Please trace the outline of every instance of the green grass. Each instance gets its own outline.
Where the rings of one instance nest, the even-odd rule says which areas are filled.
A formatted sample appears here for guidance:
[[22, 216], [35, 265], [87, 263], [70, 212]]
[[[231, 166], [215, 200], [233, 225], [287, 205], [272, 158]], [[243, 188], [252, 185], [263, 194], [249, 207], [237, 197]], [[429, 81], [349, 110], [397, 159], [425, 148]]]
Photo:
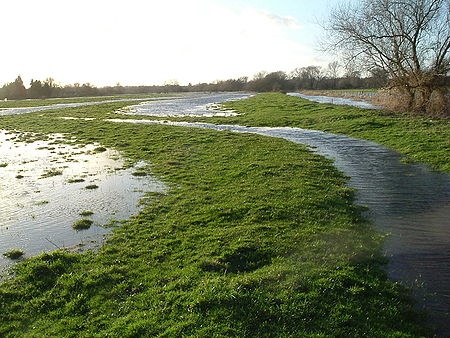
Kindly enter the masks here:
[[24, 252], [22, 250], [18, 249], [13, 249], [9, 251], [2, 255], [8, 258], [13, 259], [13, 260], [18, 259], [24, 255]]
[[89, 229], [93, 223], [93, 221], [89, 219], [85, 218], [84, 218], [75, 222], [72, 226], [75, 230], [82, 230]]
[[243, 115], [233, 117], [206, 119], [196, 119], [197, 121], [255, 126], [286, 126], [320, 130], [327, 132], [346, 135], [362, 139], [371, 140], [386, 146], [404, 155], [406, 161], [422, 162], [440, 171], [450, 172], [450, 126], [449, 119], [439, 119], [413, 115], [405, 113], [392, 113], [380, 110], [373, 110], [317, 103], [300, 98], [276, 93], [259, 94], [247, 100], [224, 103], [225, 108], [233, 109]]
[[[195, 337], [332, 336], [418, 336], [430, 334], [414, 310], [406, 291], [402, 286], [387, 279], [380, 254], [382, 239], [361, 215], [361, 209], [353, 204], [353, 191], [345, 186], [347, 179], [333, 167], [331, 161], [310, 152], [304, 147], [284, 140], [255, 135], [155, 125], [141, 125], [55, 119], [59, 116], [111, 117], [119, 104], [91, 107], [83, 113], [75, 109], [49, 113], [0, 117], [0, 128], [40, 133], [66, 133], [77, 138], [80, 144], [97, 142], [108, 148], [117, 148], [129, 159], [149, 163], [153, 172], [170, 186], [169, 192], [148, 194], [140, 213], [114, 230], [111, 237], [98, 253], [75, 254], [59, 251], [44, 254], [16, 265], [16, 277], [0, 286], [0, 336], [47, 336], [51, 337], [94, 336], [138, 337], [142, 336]], [[269, 119], [263, 116], [261, 123]]]

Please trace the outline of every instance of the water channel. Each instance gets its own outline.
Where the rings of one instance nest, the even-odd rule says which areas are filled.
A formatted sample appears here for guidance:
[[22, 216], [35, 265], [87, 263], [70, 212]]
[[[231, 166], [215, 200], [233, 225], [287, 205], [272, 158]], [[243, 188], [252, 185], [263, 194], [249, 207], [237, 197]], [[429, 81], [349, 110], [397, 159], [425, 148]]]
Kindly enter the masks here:
[[312, 130], [284, 127], [275, 128], [263, 127], [247, 127], [235, 125], [218, 125], [203, 123], [191, 123], [160, 121], [115, 119], [108, 121], [124, 123], [153, 123], [184, 127], [204, 128], [245, 133], [253, 133], [273, 137], [278, 137], [297, 143], [310, 145], [315, 152], [334, 160], [335, 166], [350, 177], [349, 186], [356, 189], [357, 204], [369, 206], [368, 215], [381, 233], [389, 234], [385, 242], [384, 253], [389, 259], [388, 272], [391, 279], [400, 281], [414, 289], [418, 305], [426, 309], [430, 314], [430, 322], [437, 327], [442, 337], [450, 333], [449, 311], [450, 303], [450, 174], [434, 172], [419, 164], [405, 164], [401, 162], [401, 155], [378, 144], [373, 142]]

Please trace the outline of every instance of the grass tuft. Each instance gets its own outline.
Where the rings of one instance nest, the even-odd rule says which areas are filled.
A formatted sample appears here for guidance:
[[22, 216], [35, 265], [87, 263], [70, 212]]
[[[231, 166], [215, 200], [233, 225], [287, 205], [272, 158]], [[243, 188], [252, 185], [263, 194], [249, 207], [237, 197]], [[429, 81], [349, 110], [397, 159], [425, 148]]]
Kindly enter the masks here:
[[89, 210], [87, 210], [80, 212], [80, 214], [78, 215], [83, 216], [90, 216], [94, 214], [94, 212]]
[[71, 179], [68, 179], [67, 182], [70, 183], [78, 183], [85, 182], [85, 179], [79, 178], [75, 178]]
[[21, 257], [25, 254], [22, 250], [18, 249], [13, 249], [3, 254], [6, 257], [12, 259], [17, 259]]
[[85, 219], [81, 219], [75, 222], [72, 226], [75, 230], [82, 230], [89, 229], [93, 223], [93, 221], [89, 219], [83, 218]]
[[50, 177], [62, 175], [64, 173], [60, 170], [55, 169], [52, 169], [48, 170], [39, 177], [42, 178], [48, 178]]

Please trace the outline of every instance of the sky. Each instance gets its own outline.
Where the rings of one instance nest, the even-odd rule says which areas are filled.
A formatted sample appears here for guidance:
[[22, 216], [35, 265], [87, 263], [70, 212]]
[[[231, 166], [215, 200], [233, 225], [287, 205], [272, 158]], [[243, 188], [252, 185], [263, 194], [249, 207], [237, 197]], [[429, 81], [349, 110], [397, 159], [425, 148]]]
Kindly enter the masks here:
[[336, 1], [330, 0], [162, 0], [15, 0], [2, 2], [0, 6], [1, 20], [0, 85], [13, 81], [20, 74], [27, 87], [31, 79], [43, 79], [51, 77], [61, 84], [90, 83], [97, 86], [121, 85], [144, 85], [161, 84], [175, 80], [182, 84], [208, 82], [246, 76], [250, 78], [259, 71], [290, 71], [297, 67], [313, 65], [325, 66], [334, 58], [317, 51], [321, 30], [317, 22], [324, 19]]

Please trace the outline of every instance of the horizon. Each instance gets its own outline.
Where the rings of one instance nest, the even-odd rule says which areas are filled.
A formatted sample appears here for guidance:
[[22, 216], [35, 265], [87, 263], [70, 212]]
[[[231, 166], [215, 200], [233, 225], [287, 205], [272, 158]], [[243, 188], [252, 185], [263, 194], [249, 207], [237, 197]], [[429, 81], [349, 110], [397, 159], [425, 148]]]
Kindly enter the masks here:
[[157, 86], [176, 81], [181, 85], [209, 83], [242, 77], [252, 78], [258, 72], [290, 71], [298, 67], [315, 66], [326, 66], [333, 58], [315, 50], [321, 31], [316, 22], [324, 19], [336, 1], [330, 0], [319, 0], [314, 3], [290, 0], [277, 3], [266, 0], [252, 0], [242, 4], [236, 0], [194, 0], [186, 1], [172, 0], [162, 3], [155, 1], [131, 0], [125, 5], [118, 1], [72, 1], [63, 3], [53, 0], [34, 1], [26, 0], [20, 3], [10, 2], [3, 5], [3, 13], [22, 13], [20, 18], [16, 15], [6, 15], [0, 23], [1, 29], [12, 33], [4, 37], [4, 43], [10, 52], [3, 53], [0, 71], [0, 85], [13, 81], [20, 75], [26, 87], [34, 80], [55, 79], [60, 85], [82, 84], [89, 83], [97, 87], [115, 86], [118, 82], [123, 86]]

